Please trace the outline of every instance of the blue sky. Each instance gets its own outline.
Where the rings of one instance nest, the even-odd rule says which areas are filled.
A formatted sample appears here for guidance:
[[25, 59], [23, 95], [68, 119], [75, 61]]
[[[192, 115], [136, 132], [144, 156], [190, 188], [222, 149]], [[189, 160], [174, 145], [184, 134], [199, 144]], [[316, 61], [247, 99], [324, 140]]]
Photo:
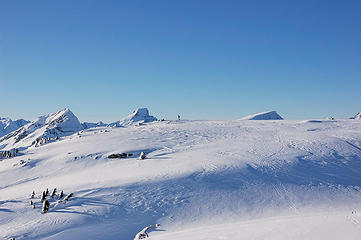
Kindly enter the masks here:
[[148, 107], [151, 113], [160, 118], [175, 119], [178, 113], [185, 119], [236, 119], [248, 114], [275, 109], [286, 119], [322, 118], [327, 116], [348, 117], [361, 111], [361, 102], [359, 98], [361, 90], [361, 1], [304, 0], [300, 1], [230, 1], [194, 0], [171, 1], [167, 0], [127, 1], [10, 1], [0, 0], [0, 116], [5, 117], [30, 119], [68, 107], [83, 121], [114, 121], [128, 114], [138, 107]]

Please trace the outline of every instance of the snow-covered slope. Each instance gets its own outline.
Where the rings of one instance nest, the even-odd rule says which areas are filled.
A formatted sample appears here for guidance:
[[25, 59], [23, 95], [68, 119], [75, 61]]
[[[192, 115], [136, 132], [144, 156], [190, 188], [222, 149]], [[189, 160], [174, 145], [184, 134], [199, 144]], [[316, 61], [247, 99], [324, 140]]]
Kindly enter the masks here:
[[247, 116], [242, 118], [241, 120], [283, 120], [283, 118], [275, 111], [266, 111], [268, 112], [263, 112]]
[[206, 240], [227, 239], [231, 240], [256, 239], [287, 240], [294, 239], [321, 240], [319, 239], [336, 240], [344, 239], [353, 240], [358, 240], [360, 237], [360, 230], [361, 214], [343, 211], [342, 213], [331, 211], [325, 211], [312, 214], [297, 213], [291, 216], [280, 216], [258, 219], [242, 221], [228, 222], [224, 224], [200, 226], [191, 226], [185, 230], [180, 230], [164, 232], [155, 232], [151, 233], [151, 240], [183, 240], [187, 239], [196, 240]]
[[24, 119], [20, 119], [15, 121], [10, 120], [12, 119], [6, 118], [0, 118], [0, 137], [1, 137], [9, 133], [14, 131], [30, 122], [25, 120]]
[[0, 148], [5, 150], [13, 148], [24, 148], [28, 147], [32, 145], [37, 146], [45, 143], [46, 142], [53, 141], [57, 138], [70, 135], [83, 129], [83, 127], [80, 123], [76, 116], [68, 109], [64, 109], [53, 114], [42, 116], [18, 129], [0, 138]]
[[356, 119], [360, 120], [361, 118], [361, 112], [360, 112], [353, 117], [350, 118], [352, 119]]
[[126, 117], [121, 119], [118, 121], [111, 124], [109, 125], [111, 126], [124, 127], [136, 124], [143, 123], [150, 123], [148, 122], [158, 121], [156, 120], [158, 119], [153, 116], [149, 115], [149, 112], [147, 108], [137, 108], [133, 113]]
[[[147, 226], [160, 222], [161, 228], [148, 234], [155, 240], [170, 240], [190, 239], [194, 240], [275, 239], [356, 239], [361, 235], [361, 125], [359, 121], [349, 120], [323, 121], [286, 121], [167, 121], [126, 128], [97, 127], [85, 130], [77, 135], [65, 136], [62, 141], [53, 142], [36, 148], [29, 148], [23, 151], [24, 155], [0, 161], [0, 238], [8, 239], [14, 236], [17, 240], [102, 239], [133, 239], [136, 234]], [[49, 197], [50, 211], [44, 214], [40, 213], [40, 194], [48, 187], [50, 191], [55, 187], [66, 194], [73, 192], [74, 196], [67, 202], [58, 203]], [[107, 158], [109, 154], [122, 152], [134, 154], [126, 158], [116, 159]], [[33, 189], [37, 196], [33, 199], [35, 209], [28, 203]], [[148, 156], [143, 160], [137, 160], [142, 151]]]

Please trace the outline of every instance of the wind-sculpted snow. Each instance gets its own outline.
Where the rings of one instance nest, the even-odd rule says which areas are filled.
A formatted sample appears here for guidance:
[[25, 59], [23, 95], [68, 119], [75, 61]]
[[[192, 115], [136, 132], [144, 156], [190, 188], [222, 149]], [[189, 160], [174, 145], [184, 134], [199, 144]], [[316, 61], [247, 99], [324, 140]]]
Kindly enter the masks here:
[[[145, 227], [159, 223], [162, 227], [149, 233], [152, 239], [219, 239], [242, 239], [233, 234], [243, 234], [250, 239], [262, 238], [269, 239], [281, 232], [291, 232], [287, 237], [275, 239], [323, 239], [329, 228], [334, 229], [338, 226], [350, 230], [344, 235], [350, 239], [361, 232], [360, 228], [354, 226], [359, 218], [352, 212], [360, 210], [361, 194], [361, 126], [358, 121], [345, 120], [341, 121], [269, 121], [167, 121], [127, 128], [96, 127], [88, 129], [78, 135], [66, 136], [64, 140], [24, 151], [25, 155], [0, 161], [0, 194], [2, 198], [0, 204], [0, 237], [22, 239], [132, 239]], [[27, 204], [32, 190], [38, 195], [45, 189], [56, 188], [75, 194], [67, 203], [51, 204], [49, 212], [41, 214], [39, 209], [33, 209]], [[108, 159], [108, 154], [121, 152], [133, 153], [132, 157], [121, 159]], [[316, 232], [310, 231], [309, 216], [314, 216], [315, 222], [314, 228], [321, 226]], [[147, 159], [137, 160], [140, 152], [145, 152]], [[327, 215], [327, 221], [320, 221], [322, 215]], [[13, 165], [24, 159], [26, 164]], [[251, 233], [259, 226], [258, 235]], [[298, 227], [289, 226], [289, 222], [295, 223]], [[278, 225], [269, 219], [274, 217]], [[280, 232], [268, 231], [272, 228]]]

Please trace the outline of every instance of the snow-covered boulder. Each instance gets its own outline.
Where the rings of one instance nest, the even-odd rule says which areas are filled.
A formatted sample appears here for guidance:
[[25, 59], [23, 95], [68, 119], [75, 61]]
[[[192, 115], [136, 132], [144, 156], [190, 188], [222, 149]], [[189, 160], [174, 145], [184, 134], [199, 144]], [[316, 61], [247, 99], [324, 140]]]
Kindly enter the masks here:
[[350, 118], [352, 119], [356, 119], [360, 120], [361, 118], [361, 112], [360, 112], [353, 117]]
[[18, 129], [0, 138], [0, 145], [2, 145], [3, 149], [26, 147], [28, 147], [31, 145], [37, 146], [56, 139], [59, 139], [59, 137], [67, 136], [75, 133], [83, 129], [83, 127], [80, 123], [77, 117], [68, 109], [64, 109], [53, 114], [42, 116]]
[[1, 137], [20, 128], [21, 127], [29, 123], [30, 122], [23, 119], [21, 119], [14, 121], [9, 118], [0, 118], [0, 137]]
[[283, 120], [283, 118], [275, 111], [266, 111], [268, 112], [263, 112], [247, 116], [242, 118], [241, 120]]
[[133, 113], [126, 117], [121, 119], [118, 121], [114, 123], [110, 124], [110, 126], [123, 127], [144, 123], [150, 123], [148, 122], [158, 121], [156, 120], [158, 119], [153, 116], [149, 115], [149, 112], [147, 108], [137, 108]]

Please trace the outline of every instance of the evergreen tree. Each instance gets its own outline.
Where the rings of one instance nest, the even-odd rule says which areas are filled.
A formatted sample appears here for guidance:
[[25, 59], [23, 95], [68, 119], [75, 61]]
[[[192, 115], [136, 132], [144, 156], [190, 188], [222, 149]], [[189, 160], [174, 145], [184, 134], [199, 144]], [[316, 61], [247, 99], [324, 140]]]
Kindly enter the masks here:
[[45, 213], [49, 211], [50, 204], [48, 200], [45, 200], [43, 203], [42, 212]]
[[64, 201], [68, 201], [73, 195], [73, 193], [71, 193], [67, 195], [64, 199]]
[[139, 160], [142, 160], [146, 158], [146, 156], [144, 152], [141, 152], [140, 157], [139, 155]]
[[62, 199], [64, 195], [63, 191], [63, 189], [60, 193], [59, 199]]
[[46, 198], [46, 193], [47, 192], [43, 191], [41, 199], [41, 202], [44, 202]]
[[53, 198], [55, 197], [56, 191], [58, 189], [54, 188], [54, 190], [52, 192], [50, 197]]

